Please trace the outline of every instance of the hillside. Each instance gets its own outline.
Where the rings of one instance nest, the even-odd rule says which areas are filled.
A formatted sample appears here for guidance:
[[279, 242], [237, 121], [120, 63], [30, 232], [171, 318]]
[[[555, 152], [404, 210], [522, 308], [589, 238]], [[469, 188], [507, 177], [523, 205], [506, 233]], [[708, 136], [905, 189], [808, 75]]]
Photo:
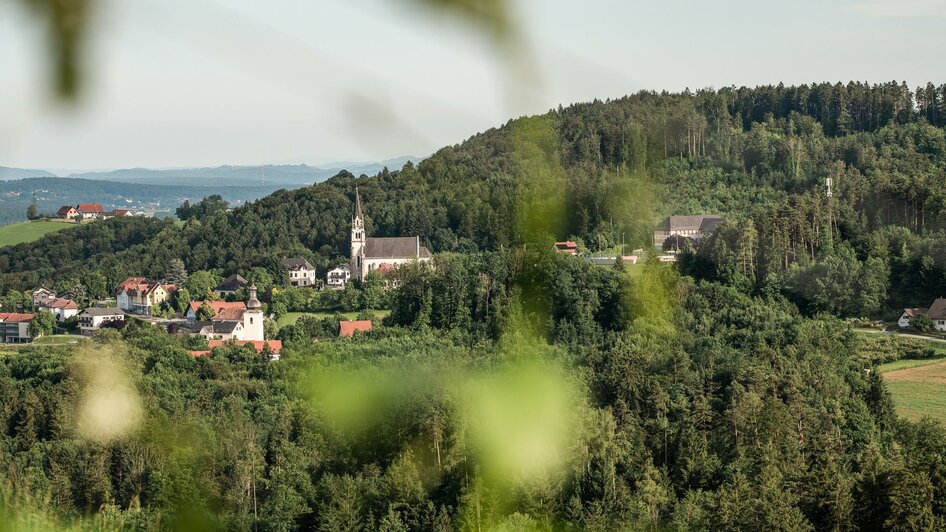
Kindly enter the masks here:
[[55, 177], [55, 175], [47, 171], [43, 170], [16, 168], [4, 167], [0, 166], [0, 181], [6, 180], [32, 178], [33, 177]]
[[386, 167], [397, 168], [409, 161], [418, 162], [424, 158], [406, 156], [377, 162], [336, 162], [315, 166], [303, 164], [295, 165], [275, 165], [202, 167], [196, 168], [158, 169], [136, 168], [97, 172], [85, 172], [72, 174], [66, 177], [75, 178], [141, 184], [176, 186], [243, 186], [283, 188], [291, 188], [323, 181], [344, 169], [356, 175], [374, 175]]
[[[352, 191], [356, 183], [361, 187], [370, 235], [419, 234], [437, 252], [493, 249], [554, 238], [576, 238], [592, 250], [609, 248], [623, 240], [633, 247], [648, 245], [653, 225], [665, 214], [721, 213], [732, 221], [681, 266], [692, 276], [726, 281], [752, 291], [781, 290], [809, 312], [827, 310], [842, 315], [877, 315], [911, 302], [922, 302], [946, 290], [946, 243], [939, 231], [945, 227], [946, 192], [939, 186], [946, 170], [945, 113], [936, 112], [905, 87], [895, 83], [871, 86], [851, 83], [792, 87], [774, 86], [676, 94], [640, 93], [613, 101], [578, 104], [512, 122], [441, 150], [421, 163], [359, 181], [345, 172], [323, 183], [291, 191], [282, 190], [242, 208], [190, 223], [178, 232], [162, 234], [161, 241], [140, 243], [149, 252], [129, 251], [106, 256], [91, 252], [46, 254], [50, 241], [0, 251], [0, 268], [10, 286], [29, 287], [56, 275], [81, 275], [86, 259], [110, 271], [109, 281], [131, 273], [161, 276], [171, 258], [182, 257], [190, 270], [218, 269], [228, 273], [262, 265], [277, 273], [276, 259], [288, 253], [303, 253], [322, 269], [346, 257]], [[825, 198], [823, 182], [830, 175], [835, 182], [833, 199]], [[921, 268], [931, 273], [916, 278], [906, 274]], [[833, 287], [815, 293], [808, 286]]]
[[282, 186], [274, 184], [263, 186], [204, 186], [154, 185], [67, 178], [43, 177], [5, 181], [0, 182], [0, 224], [6, 224], [26, 219], [26, 211], [35, 195], [38, 213], [52, 216], [62, 205], [74, 205], [81, 202], [100, 202], [107, 211], [119, 208], [149, 213], [160, 212], [172, 212], [185, 200], [196, 201], [209, 195], [217, 194], [234, 204], [255, 200], [271, 193]]
[[76, 224], [57, 220], [38, 220], [34, 221], [22, 222], [0, 226], [0, 247], [14, 245], [22, 243], [34, 241], [50, 233], [76, 227]]

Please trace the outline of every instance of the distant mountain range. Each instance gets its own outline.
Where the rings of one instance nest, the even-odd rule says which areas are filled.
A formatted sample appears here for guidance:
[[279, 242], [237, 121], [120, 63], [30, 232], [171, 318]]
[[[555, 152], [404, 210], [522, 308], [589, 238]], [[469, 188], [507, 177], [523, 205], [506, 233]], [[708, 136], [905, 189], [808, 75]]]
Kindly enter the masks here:
[[185, 199], [194, 202], [213, 194], [218, 194], [233, 205], [261, 198], [279, 189], [293, 189], [324, 181], [345, 169], [355, 175], [375, 175], [386, 167], [392, 170], [400, 169], [408, 161], [418, 162], [424, 158], [406, 156], [377, 162], [333, 163], [318, 166], [298, 165], [225, 166], [210, 168], [150, 169], [143, 168], [77, 173], [62, 177], [45, 170], [0, 167], [0, 225], [26, 220], [26, 211], [35, 195], [39, 214], [53, 214], [60, 206], [86, 202], [101, 203], [106, 210], [120, 208], [160, 215], [173, 212]]
[[377, 162], [341, 162], [315, 166], [303, 164], [297, 165], [220, 166], [216, 167], [164, 169], [137, 168], [75, 173], [65, 176], [58, 176], [48, 171], [0, 167], [0, 181], [38, 177], [57, 177], [167, 186], [241, 186], [285, 188], [309, 185], [323, 181], [345, 169], [355, 175], [375, 175], [385, 167], [392, 170], [399, 169], [408, 161], [419, 162], [423, 157], [404, 156]]

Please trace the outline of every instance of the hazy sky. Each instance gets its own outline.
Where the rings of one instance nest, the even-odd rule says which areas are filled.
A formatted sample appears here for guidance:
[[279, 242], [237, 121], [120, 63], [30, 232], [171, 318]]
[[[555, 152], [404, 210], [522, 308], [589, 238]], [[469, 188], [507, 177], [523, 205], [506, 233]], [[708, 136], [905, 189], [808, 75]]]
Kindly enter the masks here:
[[19, 1], [0, 2], [0, 166], [60, 169], [88, 169], [373, 160], [405, 155], [423, 155], [517, 116], [539, 113], [560, 104], [621, 96], [634, 91], [841, 80], [944, 82], [943, 59], [946, 42], [946, 0], [719, 0], [715, 1], [523, 0], [509, 2], [523, 41], [514, 54], [453, 19], [419, 12], [411, 0], [99, 0], [89, 51], [85, 92], [75, 106], [64, 106], [50, 97], [44, 30]]

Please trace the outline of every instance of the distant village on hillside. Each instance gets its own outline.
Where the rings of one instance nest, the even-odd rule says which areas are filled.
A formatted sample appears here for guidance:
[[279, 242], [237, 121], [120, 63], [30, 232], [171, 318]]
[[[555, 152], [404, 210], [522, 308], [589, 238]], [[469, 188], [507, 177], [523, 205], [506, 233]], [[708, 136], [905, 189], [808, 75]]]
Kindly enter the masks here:
[[[115, 288], [114, 299], [94, 302], [84, 308], [67, 294], [40, 287], [30, 292], [29, 309], [21, 308], [0, 315], [0, 343], [25, 343], [56, 330], [68, 330], [70, 325], [83, 336], [90, 336], [104, 328], [122, 329], [130, 318], [142, 320], [163, 328], [170, 334], [184, 334], [207, 339], [207, 349], [194, 350], [194, 356], [206, 355], [215, 347], [228, 342], [249, 344], [277, 359], [282, 348], [281, 341], [265, 338], [264, 320], [273, 318], [272, 311], [265, 315], [255, 286], [239, 273], [232, 272], [207, 294], [195, 294], [175, 311], [170, 310], [172, 302], [182, 303], [177, 296], [181, 287], [171, 281], [145, 278], [141, 276], [127, 278]], [[314, 267], [304, 256], [286, 257], [280, 261], [287, 287], [329, 291], [343, 291], [354, 280], [361, 284], [371, 275], [377, 277], [386, 289], [397, 286], [397, 268], [408, 263], [430, 263], [433, 253], [421, 243], [421, 236], [373, 237], [367, 235], [361, 196], [356, 187], [351, 221], [349, 260], [330, 269], [321, 278]], [[720, 216], [703, 215], [699, 216], [671, 216], [662, 221], [654, 230], [654, 245], [659, 261], [673, 262], [678, 252], [708, 236], [723, 220]], [[618, 253], [604, 256], [588, 253], [575, 241], [553, 242], [551, 250], [604, 266], [612, 265], [619, 260], [632, 265], [643, 259], [646, 252], [639, 249], [630, 254]], [[56, 214], [61, 219], [74, 222], [136, 215], [128, 210], [105, 211], [99, 203], [80, 203], [61, 207]], [[338, 329], [340, 337], [372, 330], [371, 320], [341, 320]]]

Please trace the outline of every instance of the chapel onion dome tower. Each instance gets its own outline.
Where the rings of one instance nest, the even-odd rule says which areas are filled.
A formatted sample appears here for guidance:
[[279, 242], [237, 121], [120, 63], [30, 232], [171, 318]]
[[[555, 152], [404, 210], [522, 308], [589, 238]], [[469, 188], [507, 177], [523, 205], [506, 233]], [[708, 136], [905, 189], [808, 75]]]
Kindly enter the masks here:
[[257, 310], [261, 309], [261, 304], [257, 297], [257, 288], [254, 282], [249, 288], [249, 298], [246, 304], [246, 308], [249, 310]]

